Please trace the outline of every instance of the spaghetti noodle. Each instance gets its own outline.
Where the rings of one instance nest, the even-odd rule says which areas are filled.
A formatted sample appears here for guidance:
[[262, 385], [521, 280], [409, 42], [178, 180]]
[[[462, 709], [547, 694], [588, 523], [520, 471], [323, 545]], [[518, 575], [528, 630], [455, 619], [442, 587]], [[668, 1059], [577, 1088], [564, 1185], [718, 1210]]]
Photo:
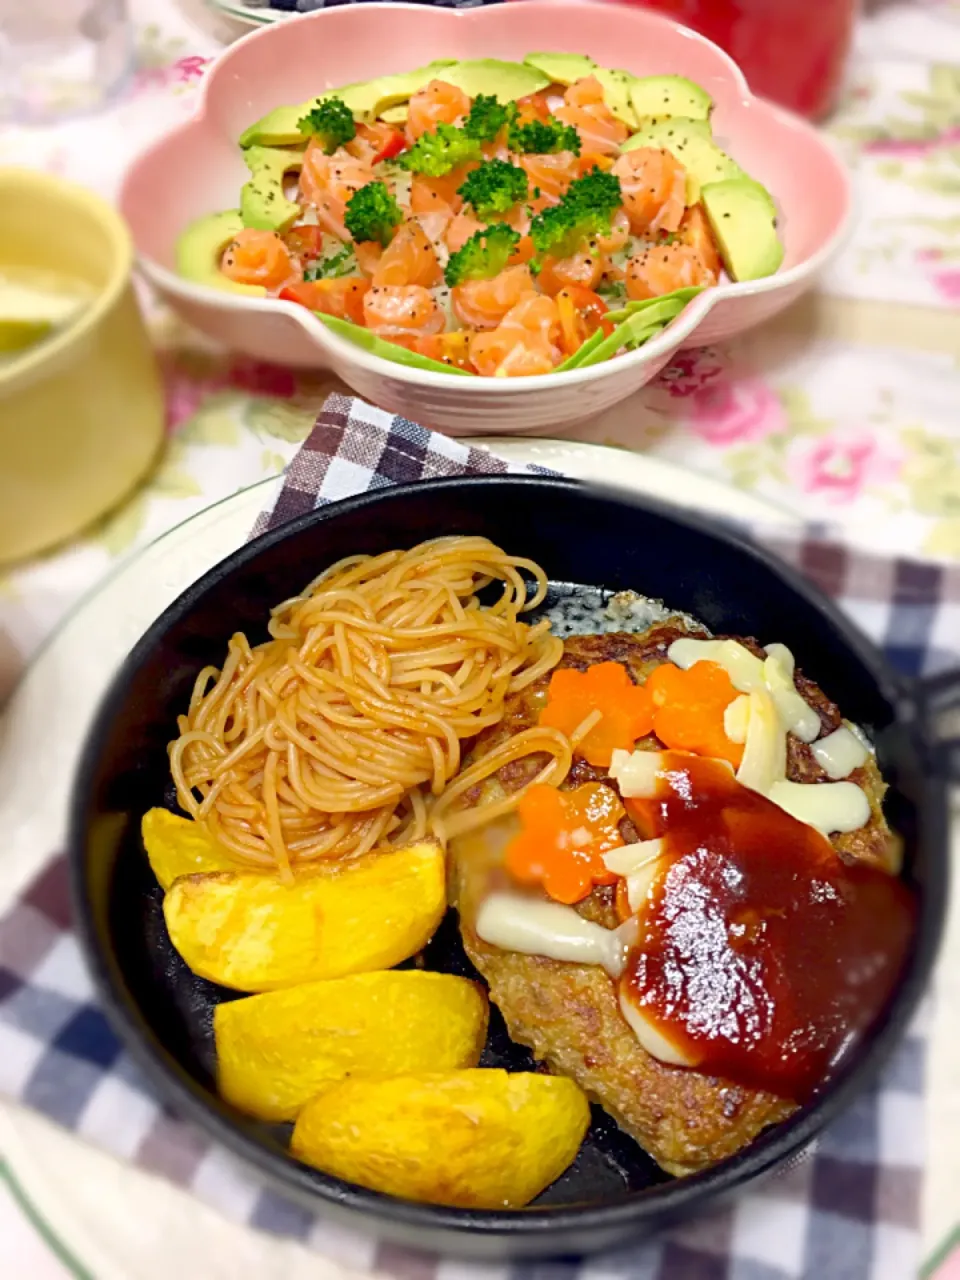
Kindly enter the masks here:
[[[520, 793], [478, 810], [455, 811], [456, 802], [472, 787], [510, 761], [539, 752], [547, 758], [534, 781], [560, 784], [570, 768], [571, 748], [566, 736], [551, 728], [531, 727], [461, 773], [461, 742], [503, 719], [505, 699], [552, 669], [562, 654], [562, 640], [551, 635], [546, 619], [529, 625], [519, 616], [543, 602], [548, 584], [543, 570], [533, 562], [510, 556], [483, 537], [446, 537], [421, 544], [410, 551], [344, 558], [271, 613], [268, 641], [253, 647], [241, 632], [232, 636], [223, 668], [208, 667], [197, 677], [187, 714], [178, 718], [179, 736], [169, 747], [171, 770], [181, 805], [239, 859], [290, 874], [291, 866], [312, 860], [355, 857], [377, 846], [405, 843], [432, 833], [443, 840], [515, 807]], [[483, 606], [477, 593], [494, 583], [503, 584], [498, 600]], [[530, 595], [525, 574], [535, 581]]]

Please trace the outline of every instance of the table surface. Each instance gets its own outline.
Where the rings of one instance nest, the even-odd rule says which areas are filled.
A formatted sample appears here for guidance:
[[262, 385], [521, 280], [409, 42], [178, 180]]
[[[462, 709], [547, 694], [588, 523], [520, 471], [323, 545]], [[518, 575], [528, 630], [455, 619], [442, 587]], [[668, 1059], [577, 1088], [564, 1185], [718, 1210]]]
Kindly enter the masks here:
[[[572, 432], [579, 439], [637, 450], [716, 477], [809, 518], [835, 522], [856, 542], [932, 560], [960, 561], [960, 28], [960, 0], [875, 1], [861, 23], [845, 101], [828, 127], [856, 173], [862, 215], [852, 243], [819, 291], [763, 330], [728, 347], [688, 352], [628, 404]], [[308, 432], [318, 403], [335, 385], [330, 379], [267, 367], [214, 350], [145, 298], [167, 388], [169, 435], [162, 463], [144, 487], [82, 538], [56, 553], [0, 575], [0, 678], [33, 652], [69, 609], [122, 561], [171, 527], [216, 500], [282, 469]], [[0, 129], [0, 164], [19, 164], [60, 173], [113, 196], [122, 170], [135, 151], [193, 110], [208, 62], [243, 29], [193, 0], [131, 0], [137, 43], [137, 72], [123, 101], [99, 116], [42, 130]], [[930, 1167], [924, 1213], [926, 1271], [941, 1280], [960, 1280], [960, 1207], [943, 1121], [958, 1114], [958, 1091], [941, 1062], [931, 1092]], [[76, 1273], [17, 1184], [15, 1172], [0, 1160], [0, 1275], [48, 1280]]]

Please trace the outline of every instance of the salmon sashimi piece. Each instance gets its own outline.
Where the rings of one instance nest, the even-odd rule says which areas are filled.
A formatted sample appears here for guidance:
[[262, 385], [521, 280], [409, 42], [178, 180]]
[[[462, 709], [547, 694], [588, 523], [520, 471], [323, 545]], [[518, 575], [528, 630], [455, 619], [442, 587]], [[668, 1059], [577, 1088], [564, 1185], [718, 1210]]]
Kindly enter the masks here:
[[631, 258], [627, 264], [625, 276], [627, 297], [634, 300], [657, 297], [681, 288], [693, 286], [711, 286], [717, 283], [717, 277], [704, 263], [697, 250], [687, 244], [677, 242], [669, 244], [652, 245]]
[[722, 270], [722, 263], [709, 222], [701, 204], [698, 203], [688, 209], [681, 223], [678, 234], [681, 241], [695, 249], [708, 270], [718, 279]]
[[471, 101], [467, 94], [457, 87], [439, 79], [433, 79], [410, 97], [406, 133], [411, 142], [416, 140], [422, 133], [435, 130], [439, 123], [455, 124], [470, 111]]
[[625, 247], [630, 239], [630, 222], [625, 209], [621, 208], [614, 215], [611, 221], [611, 231], [607, 234], [601, 234], [594, 237], [590, 243], [590, 248], [596, 248], [600, 253], [609, 255]]
[[457, 252], [474, 234], [484, 229], [485, 224], [468, 213], [460, 212], [447, 224], [444, 239], [448, 249], [452, 253]]
[[463, 205], [463, 199], [458, 194], [458, 190], [471, 170], [477, 166], [471, 163], [462, 166], [441, 177], [429, 177], [418, 174], [414, 175], [411, 182], [409, 200], [411, 213], [418, 214], [445, 213], [451, 217], [460, 211]]
[[312, 310], [350, 321], [359, 325], [364, 324], [363, 299], [371, 287], [370, 281], [360, 276], [346, 276], [336, 278], [298, 282], [283, 289], [280, 295], [282, 299], [296, 302]]
[[394, 285], [418, 285], [430, 288], [438, 284], [443, 276], [434, 247], [417, 219], [411, 219], [400, 226], [380, 257], [372, 274], [373, 286]]
[[437, 333], [444, 328], [445, 320], [444, 314], [428, 289], [419, 285], [392, 286], [374, 286], [363, 296], [363, 320], [371, 331], [387, 336], [393, 334], [414, 331], [426, 334]]
[[554, 154], [539, 155], [525, 154], [517, 157], [517, 162], [527, 173], [531, 186], [531, 207], [536, 209], [546, 204], [557, 203], [573, 179], [579, 176], [579, 161], [572, 151], [562, 151]]
[[346, 203], [355, 192], [375, 178], [373, 169], [341, 148], [328, 157], [316, 139], [311, 139], [305, 153], [299, 181], [300, 192], [304, 199], [315, 208], [319, 224], [342, 240], [349, 241], [350, 237], [343, 222]]
[[620, 180], [624, 206], [627, 212], [632, 230], [637, 234], [665, 231], [674, 232], [679, 228], [686, 208], [686, 171], [670, 152], [649, 148], [640, 148], [623, 154], [615, 164], [612, 171]]
[[355, 138], [343, 148], [350, 155], [368, 165], [372, 165], [377, 157], [397, 138], [399, 132], [396, 128], [381, 121], [376, 121], [370, 124], [362, 123], [357, 126]]
[[564, 105], [556, 110], [555, 115], [565, 123], [576, 128], [581, 140], [581, 150], [598, 155], [615, 155], [629, 134], [628, 127], [615, 118], [605, 103], [603, 89], [596, 77], [588, 76], [576, 82], [568, 88], [564, 96]]
[[414, 215], [411, 220], [419, 224], [432, 247], [441, 269], [449, 259], [449, 253], [445, 237], [447, 228], [451, 220], [447, 214], [437, 213]]
[[560, 318], [556, 302], [552, 299], [541, 295], [524, 295], [505, 317], [501, 327], [507, 329], [515, 329], [520, 334], [531, 335], [553, 348], [556, 359], [560, 358], [559, 346], [561, 338]]
[[232, 281], [247, 285], [258, 285], [274, 290], [282, 288], [285, 284], [300, 279], [301, 275], [285, 242], [277, 232], [245, 228], [240, 230], [224, 251], [220, 265], [221, 272]]
[[545, 255], [537, 280], [540, 289], [549, 296], [554, 297], [563, 290], [575, 285], [595, 290], [606, 272], [607, 262], [605, 255], [593, 248], [588, 247], [568, 257], [561, 258]]
[[563, 357], [559, 344], [561, 338], [559, 313], [553, 300], [542, 295], [528, 294], [505, 316], [503, 322], [494, 330], [476, 335], [470, 341], [470, 358], [477, 372], [485, 376], [507, 377], [540, 375], [552, 371]]
[[354, 243], [354, 254], [360, 270], [368, 276], [372, 276], [376, 270], [384, 250], [379, 241], [362, 241]]
[[[460, 213], [446, 225], [445, 243], [450, 253], [457, 252], [474, 234], [485, 229], [487, 225], [468, 214]], [[514, 252], [507, 261], [507, 267], [528, 263], [536, 252], [530, 236], [526, 234], [531, 219], [523, 210], [514, 210], [502, 220], [521, 231], [521, 238]], [[519, 219], [511, 216], [519, 212]]]
[[451, 301], [454, 313], [463, 326], [484, 330], [495, 329], [525, 294], [536, 292], [530, 269], [525, 264], [505, 268], [497, 277], [485, 280], [471, 280], [452, 288]]

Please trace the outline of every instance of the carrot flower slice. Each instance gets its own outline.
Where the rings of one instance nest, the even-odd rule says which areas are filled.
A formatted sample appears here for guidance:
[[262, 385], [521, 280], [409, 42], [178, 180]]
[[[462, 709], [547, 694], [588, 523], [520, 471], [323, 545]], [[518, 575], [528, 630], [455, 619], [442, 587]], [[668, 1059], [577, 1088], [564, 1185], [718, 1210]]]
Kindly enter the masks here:
[[556, 670], [550, 680], [547, 704], [540, 716], [540, 723], [572, 736], [585, 724], [595, 721], [576, 746], [576, 753], [598, 767], [609, 766], [613, 749], [632, 750], [637, 740], [650, 733], [653, 726], [652, 703], [646, 688], [634, 685], [623, 665], [614, 661], [592, 665], [584, 672], [568, 669]]
[[506, 867], [520, 883], [541, 885], [553, 900], [570, 905], [587, 897], [595, 886], [613, 884], [618, 878], [604, 866], [601, 855], [624, 844], [618, 825], [626, 813], [614, 789], [599, 783], [587, 783], [567, 793], [547, 785], [537, 785], [528, 790], [517, 806], [522, 831], [507, 845]]
[[724, 725], [725, 708], [740, 695], [726, 671], [717, 663], [701, 659], [685, 671], [667, 661], [652, 672], [644, 687], [651, 698], [653, 710], [653, 729], [656, 735], [668, 748], [687, 751], [703, 756], [726, 760], [736, 768], [740, 766], [744, 748], [727, 737]]

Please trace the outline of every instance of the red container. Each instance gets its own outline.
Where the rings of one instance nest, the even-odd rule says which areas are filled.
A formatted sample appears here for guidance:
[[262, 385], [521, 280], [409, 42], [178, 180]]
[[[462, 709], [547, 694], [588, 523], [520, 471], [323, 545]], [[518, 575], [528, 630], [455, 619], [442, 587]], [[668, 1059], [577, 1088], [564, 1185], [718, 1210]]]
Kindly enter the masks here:
[[822, 118], [836, 105], [850, 47], [855, 19], [860, 7], [859, 0], [622, 0], [626, 3], [640, 3], [671, 16], [705, 35], [728, 52], [741, 67], [753, 91], [812, 119]]

